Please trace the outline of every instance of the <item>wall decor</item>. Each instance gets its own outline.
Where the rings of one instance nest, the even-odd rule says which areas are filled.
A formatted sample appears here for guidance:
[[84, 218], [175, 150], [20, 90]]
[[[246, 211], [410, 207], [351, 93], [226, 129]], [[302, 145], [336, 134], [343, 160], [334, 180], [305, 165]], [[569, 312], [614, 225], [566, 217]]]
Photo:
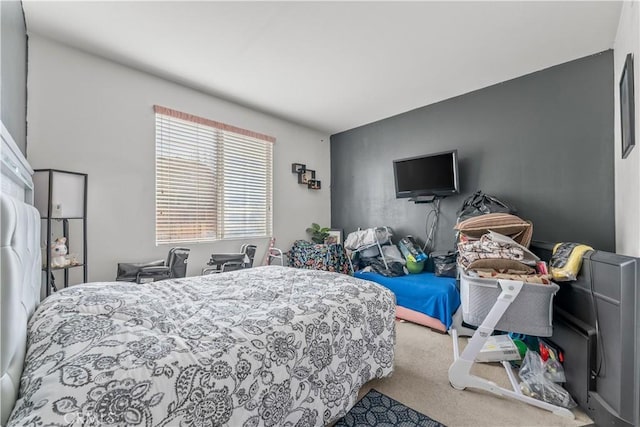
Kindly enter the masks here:
[[633, 57], [630, 52], [626, 57], [619, 85], [620, 91], [620, 104], [621, 126], [622, 159], [626, 159], [635, 145], [635, 121], [634, 116], [635, 112], [634, 99], [634, 82]]
[[325, 238], [325, 244], [342, 244], [343, 236], [343, 234], [342, 229], [332, 229], [328, 231], [329, 235], [329, 236]]
[[321, 189], [321, 182], [322, 181], [313, 179], [308, 181], [308, 188], [311, 189]]
[[291, 172], [297, 174], [299, 184], [306, 185], [308, 189], [318, 190], [321, 189], [321, 181], [316, 179], [316, 175], [315, 170], [307, 169], [306, 165], [301, 163], [291, 163]]
[[303, 172], [298, 174], [298, 183], [301, 184], [308, 184], [310, 180], [314, 180], [316, 176], [315, 175], [315, 171], [313, 170], [307, 169]]
[[303, 173], [306, 169], [306, 165], [304, 164], [296, 163], [292, 163], [291, 173]]

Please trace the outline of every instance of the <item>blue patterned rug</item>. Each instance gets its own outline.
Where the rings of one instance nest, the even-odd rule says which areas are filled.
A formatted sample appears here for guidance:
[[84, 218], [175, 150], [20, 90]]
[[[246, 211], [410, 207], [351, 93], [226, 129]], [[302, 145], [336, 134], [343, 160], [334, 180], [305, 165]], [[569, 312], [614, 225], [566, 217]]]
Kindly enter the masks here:
[[422, 427], [447, 427], [442, 424], [428, 417], [377, 391], [372, 389], [359, 401], [355, 405], [347, 414], [334, 425], [334, 427], [394, 426], [409, 427], [419, 426]]

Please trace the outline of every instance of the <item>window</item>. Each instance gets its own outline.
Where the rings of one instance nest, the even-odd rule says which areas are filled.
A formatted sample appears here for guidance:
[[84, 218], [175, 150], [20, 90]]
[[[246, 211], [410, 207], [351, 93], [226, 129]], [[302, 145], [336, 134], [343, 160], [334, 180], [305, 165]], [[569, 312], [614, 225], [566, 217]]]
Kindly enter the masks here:
[[233, 238], [264, 237], [272, 235], [272, 163], [274, 138], [155, 105], [156, 121], [156, 244], [184, 242], [201, 242]]

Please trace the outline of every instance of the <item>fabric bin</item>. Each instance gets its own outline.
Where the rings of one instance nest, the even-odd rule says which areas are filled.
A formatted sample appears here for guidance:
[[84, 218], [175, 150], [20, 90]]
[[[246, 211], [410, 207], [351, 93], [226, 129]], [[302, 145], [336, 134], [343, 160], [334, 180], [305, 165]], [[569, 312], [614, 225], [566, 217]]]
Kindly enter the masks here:
[[[535, 336], [547, 337], [551, 336], [553, 331], [552, 322], [552, 311], [553, 297], [560, 287], [554, 283], [547, 285], [528, 283], [525, 282], [519, 294], [509, 306], [493, 329]], [[463, 313], [463, 321], [478, 327], [483, 321], [496, 302], [498, 297], [502, 291], [497, 279], [471, 277], [462, 270], [460, 288]]]

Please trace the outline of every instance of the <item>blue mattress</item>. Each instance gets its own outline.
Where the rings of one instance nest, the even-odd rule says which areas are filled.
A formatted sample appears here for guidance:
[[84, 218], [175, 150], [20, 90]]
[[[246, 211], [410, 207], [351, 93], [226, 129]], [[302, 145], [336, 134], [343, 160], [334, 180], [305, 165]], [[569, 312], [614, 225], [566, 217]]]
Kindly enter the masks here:
[[388, 277], [372, 272], [364, 272], [358, 271], [353, 275], [358, 278], [376, 282], [391, 290], [396, 296], [397, 305], [419, 312], [440, 320], [448, 329], [452, 323], [452, 316], [460, 305], [460, 297], [455, 278], [441, 277], [436, 276], [432, 273], [411, 274], [398, 277]]

